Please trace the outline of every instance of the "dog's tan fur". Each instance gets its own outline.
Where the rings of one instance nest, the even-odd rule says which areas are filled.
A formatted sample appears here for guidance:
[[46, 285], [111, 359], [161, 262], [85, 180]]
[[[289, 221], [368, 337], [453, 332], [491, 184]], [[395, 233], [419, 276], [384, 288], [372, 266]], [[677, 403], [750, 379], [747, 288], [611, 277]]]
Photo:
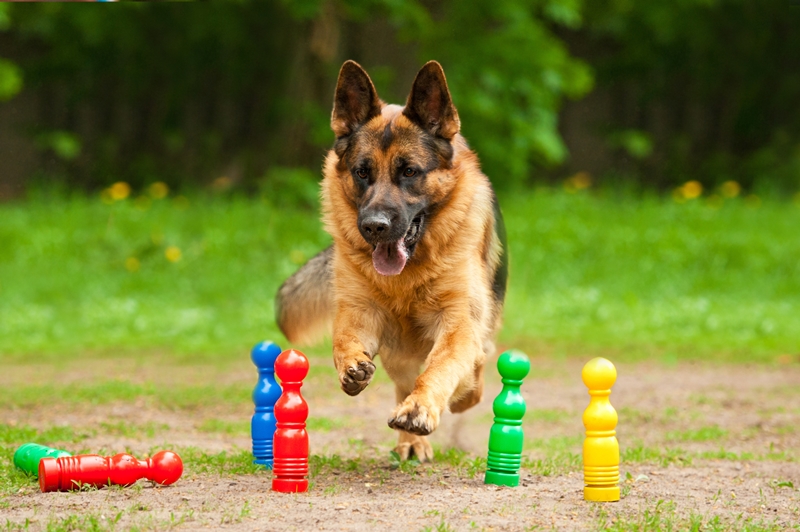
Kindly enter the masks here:
[[[397, 403], [388, 425], [400, 432], [397, 450], [404, 459], [413, 453], [421, 460], [432, 459], [432, 449], [425, 436], [435, 430], [445, 409], [461, 413], [482, 399], [484, 362], [495, 354], [494, 338], [500, 326], [506, 277], [498, 278], [498, 271], [504, 267], [503, 235], [491, 185], [480, 169], [478, 160], [458, 131], [460, 126], [440, 65], [431, 61], [419, 73], [406, 106], [386, 105], [378, 99], [368, 75], [356, 64], [348, 61], [340, 74], [331, 126], [339, 139], [347, 140], [359, 129], [358, 145], [346, 147], [368, 153], [376, 170], [372, 191], [379, 197], [394, 195], [394, 201], [416, 201], [421, 193], [431, 207], [424, 233], [400, 275], [379, 275], [372, 261], [373, 248], [359, 232], [359, 208], [364, 202], [339, 145], [329, 152], [325, 160], [322, 199], [324, 226], [333, 238], [333, 246], [310, 261], [281, 287], [277, 301], [279, 325], [290, 342], [310, 342], [333, 319], [333, 356], [342, 387], [348, 394], [355, 395], [367, 386], [374, 371], [373, 357], [380, 355], [385, 370], [395, 383]], [[431, 138], [450, 144], [437, 152], [442, 156], [413, 194], [391, 183], [392, 169], [396, 160], [411, 161], [431, 155], [421, 142]]]

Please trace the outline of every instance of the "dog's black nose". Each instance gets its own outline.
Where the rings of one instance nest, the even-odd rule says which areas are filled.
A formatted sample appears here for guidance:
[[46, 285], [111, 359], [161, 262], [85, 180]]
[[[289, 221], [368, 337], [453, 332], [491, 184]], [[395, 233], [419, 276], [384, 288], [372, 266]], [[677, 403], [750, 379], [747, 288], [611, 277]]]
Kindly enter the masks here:
[[383, 236], [388, 230], [390, 226], [390, 219], [384, 214], [379, 214], [369, 216], [362, 220], [361, 225], [362, 232], [372, 238], [377, 238]]

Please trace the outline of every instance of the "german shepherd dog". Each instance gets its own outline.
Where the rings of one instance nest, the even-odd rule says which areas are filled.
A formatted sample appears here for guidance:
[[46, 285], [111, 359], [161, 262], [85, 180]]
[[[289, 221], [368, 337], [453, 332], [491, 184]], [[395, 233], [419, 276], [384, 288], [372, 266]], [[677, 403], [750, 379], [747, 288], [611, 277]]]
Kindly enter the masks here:
[[461, 125], [440, 64], [431, 60], [418, 72], [405, 106], [382, 103], [367, 72], [354, 61], [346, 61], [340, 69], [330, 124], [337, 140], [325, 159], [321, 194], [324, 224], [334, 244], [311, 259], [282, 285], [276, 297], [276, 316], [280, 329], [292, 344], [314, 343], [333, 325], [333, 356], [342, 390], [353, 397], [368, 386], [376, 369], [373, 360], [378, 355], [395, 386], [397, 403], [387, 423], [399, 433], [397, 451], [403, 460], [415, 455], [421, 461], [430, 461], [434, 455], [426, 436], [437, 428], [443, 411], [462, 412], [482, 400], [484, 362], [495, 354], [494, 338], [500, 326], [508, 272], [504, 225], [490, 181], [480, 170], [478, 159], [459, 132]]

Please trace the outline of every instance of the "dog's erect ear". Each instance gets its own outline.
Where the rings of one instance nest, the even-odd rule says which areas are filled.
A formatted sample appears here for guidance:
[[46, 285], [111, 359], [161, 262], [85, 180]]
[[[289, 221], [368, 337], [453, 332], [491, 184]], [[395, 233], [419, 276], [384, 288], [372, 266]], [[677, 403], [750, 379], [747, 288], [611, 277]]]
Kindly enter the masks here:
[[334, 103], [331, 119], [331, 127], [337, 137], [341, 137], [349, 135], [359, 126], [381, 113], [381, 103], [373, 84], [365, 70], [354, 61], [348, 60], [343, 65], [340, 71], [335, 92]]
[[460, 129], [460, 123], [457, 111], [452, 101], [442, 67], [437, 61], [429, 61], [417, 74], [407, 101], [403, 114], [412, 121], [430, 133], [449, 140], [453, 138]]

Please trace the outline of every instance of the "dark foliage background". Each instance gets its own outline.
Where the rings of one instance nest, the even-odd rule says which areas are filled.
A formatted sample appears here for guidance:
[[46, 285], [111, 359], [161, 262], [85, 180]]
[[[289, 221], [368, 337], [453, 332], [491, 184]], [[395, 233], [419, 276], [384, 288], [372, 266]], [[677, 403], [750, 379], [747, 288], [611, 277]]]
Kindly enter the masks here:
[[178, 185], [278, 189], [306, 195], [332, 138], [328, 123], [335, 77], [343, 59], [354, 58], [369, 70], [384, 100], [403, 103], [415, 72], [425, 61], [436, 58], [444, 65], [466, 136], [480, 154], [486, 170], [499, 188], [515, 188], [584, 171], [599, 181], [624, 180], [662, 188], [696, 179], [709, 187], [731, 179], [747, 186], [794, 192], [800, 184], [800, 7], [784, 0], [654, 0], [650, 2], [573, 0], [337, 0], [245, 0], [224, 3], [0, 4], [0, 118], [0, 195], [19, 195], [27, 183], [56, 181], [91, 190], [122, 180], [136, 187], [157, 181]]

